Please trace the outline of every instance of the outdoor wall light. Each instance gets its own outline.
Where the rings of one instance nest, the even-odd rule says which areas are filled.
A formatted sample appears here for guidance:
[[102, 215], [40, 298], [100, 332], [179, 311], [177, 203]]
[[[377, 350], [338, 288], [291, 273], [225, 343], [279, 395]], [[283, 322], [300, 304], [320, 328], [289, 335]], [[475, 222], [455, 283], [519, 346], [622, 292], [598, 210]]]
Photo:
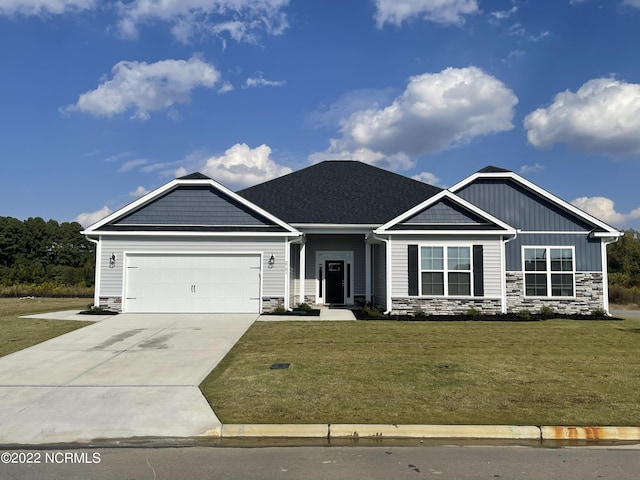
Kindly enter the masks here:
[[275, 264], [275, 258], [273, 254], [272, 254], [269, 259], [268, 262], [268, 266], [269, 268], [273, 268]]
[[109, 259], [109, 268], [114, 268], [116, 264], [116, 257], [115, 253], [112, 253]]

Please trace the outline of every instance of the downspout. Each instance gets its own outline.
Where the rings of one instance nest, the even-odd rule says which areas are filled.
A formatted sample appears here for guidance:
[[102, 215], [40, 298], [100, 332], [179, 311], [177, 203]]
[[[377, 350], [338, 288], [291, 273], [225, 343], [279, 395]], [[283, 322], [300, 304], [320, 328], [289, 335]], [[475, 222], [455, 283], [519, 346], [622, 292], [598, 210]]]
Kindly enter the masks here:
[[391, 262], [390, 241], [390, 237], [386, 238], [380, 237], [373, 231], [372, 238], [385, 243], [385, 276], [386, 304], [386, 309], [383, 313], [386, 315], [390, 314], [392, 310], [391, 292], [392, 288], [391, 281]]
[[502, 252], [501, 251], [502, 260], [504, 263], [501, 272], [502, 305], [501, 312], [504, 314], [508, 313], [507, 293], [506, 292], [507, 288], [506, 283], [506, 244], [511, 242], [515, 240], [518, 236], [518, 230], [516, 230], [514, 234], [509, 238], [501, 242], [501, 246]]
[[101, 241], [94, 239], [87, 235], [85, 235], [85, 238], [92, 243], [96, 244], [96, 253], [94, 279], [94, 307], [99, 307], [99, 300], [100, 282], [99, 280], [101, 276]]
[[612, 237], [609, 239], [603, 239], [602, 246], [602, 263], [603, 285], [603, 308], [607, 316], [611, 316], [609, 309], [609, 300], [608, 277], [608, 265], [607, 246], [611, 244], [615, 243], [619, 241], [620, 237]]

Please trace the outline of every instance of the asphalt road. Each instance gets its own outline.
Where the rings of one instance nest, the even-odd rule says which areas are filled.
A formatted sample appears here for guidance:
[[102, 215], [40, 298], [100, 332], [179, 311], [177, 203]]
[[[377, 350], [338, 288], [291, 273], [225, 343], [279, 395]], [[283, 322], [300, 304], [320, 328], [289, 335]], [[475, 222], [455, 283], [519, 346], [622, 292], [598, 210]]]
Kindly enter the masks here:
[[261, 448], [197, 447], [173, 448], [102, 448], [74, 450], [3, 450], [0, 479], [49, 479], [53, 480], [98, 479], [158, 480], [163, 479], [242, 479], [293, 479], [297, 480], [394, 479], [542, 479], [640, 479], [640, 446], [551, 448], [520, 446], [438, 446], [265, 447]]

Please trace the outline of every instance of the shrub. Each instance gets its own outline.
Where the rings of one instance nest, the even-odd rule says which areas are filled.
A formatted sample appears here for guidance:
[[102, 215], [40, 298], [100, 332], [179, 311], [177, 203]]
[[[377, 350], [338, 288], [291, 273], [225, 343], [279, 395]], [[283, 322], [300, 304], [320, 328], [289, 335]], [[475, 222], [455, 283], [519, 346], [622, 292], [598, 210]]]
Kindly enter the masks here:
[[297, 308], [299, 310], [301, 310], [307, 312], [308, 312], [314, 309], [308, 304], [306, 303], [300, 303]]
[[365, 316], [369, 318], [385, 318], [379, 306], [374, 306], [367, 304], [366, 304], [362, 307], [362, 311]]
[[553, 307], [544, 305], [540, 310], [540, 313], [543, 317], [548, 318], [550, 318], [554, 316], [554, 311]]
[[477, 317], [481, 315], [481, 311], [473, 307], [470, 307], [466, 312], [466, 316], [473, 317]]
[[518, 312], [517, 315], [518, 318], [524, 320], [529, 320], [531, 319], [531, 315], [530, 311], [525, 309]]
[[277, 314], [283, 314], [287, 312], [282, 304], [278, 304], [273, 310], [272, 313]]

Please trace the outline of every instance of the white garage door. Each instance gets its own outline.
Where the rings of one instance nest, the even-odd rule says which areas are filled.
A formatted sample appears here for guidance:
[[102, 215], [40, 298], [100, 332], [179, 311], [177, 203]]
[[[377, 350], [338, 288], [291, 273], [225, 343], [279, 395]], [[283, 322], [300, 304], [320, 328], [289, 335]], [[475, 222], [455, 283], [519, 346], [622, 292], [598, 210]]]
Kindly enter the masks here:
[[125, 312], [153, 313], [259, 313], [260, 305], [260, 255], [250, 254], [199, 255], [157, 254], [127, 254], [125, 289]]

